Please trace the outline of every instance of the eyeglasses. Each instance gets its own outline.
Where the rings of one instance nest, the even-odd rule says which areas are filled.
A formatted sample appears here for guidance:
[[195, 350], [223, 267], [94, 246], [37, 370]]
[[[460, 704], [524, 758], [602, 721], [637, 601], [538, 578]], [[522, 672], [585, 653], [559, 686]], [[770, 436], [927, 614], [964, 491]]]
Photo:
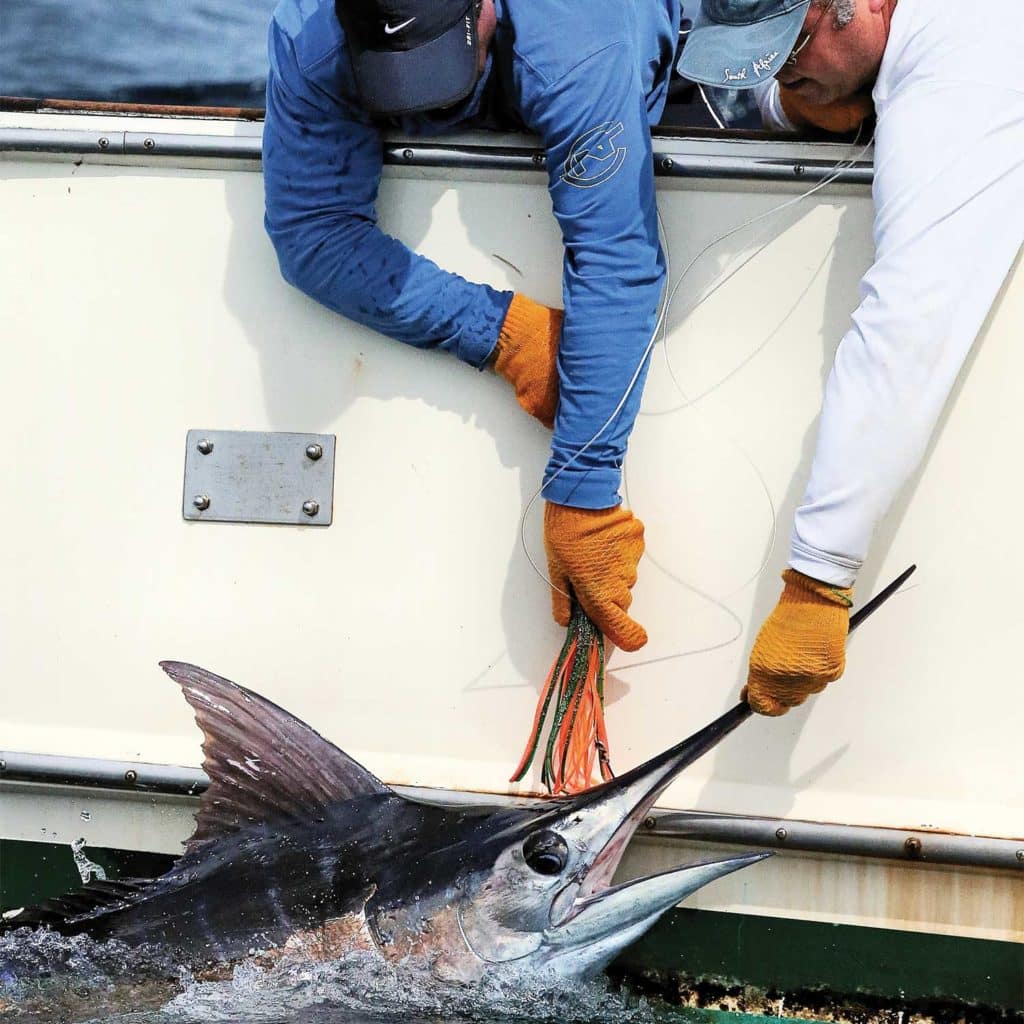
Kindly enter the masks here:
[[786, 61], [787, 65], [792, 66], [797, 64], [801, 52], [810, 44], [818, 30], [824, 18], [831, 9], [835, 0], [826, 0], [821, 9], [819, 15], [810, 31], [802, 33], [798, 38], [797, 42]]

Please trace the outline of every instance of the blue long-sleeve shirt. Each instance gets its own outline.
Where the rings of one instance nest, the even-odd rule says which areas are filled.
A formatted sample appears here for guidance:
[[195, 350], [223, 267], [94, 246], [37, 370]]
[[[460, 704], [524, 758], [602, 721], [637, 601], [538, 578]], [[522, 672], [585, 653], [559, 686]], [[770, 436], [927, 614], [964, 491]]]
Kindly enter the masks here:
[[564, 322], [558, 360], [560, 398], [544, 492], [548, 500], [579, 507], [604, 508], [618, 504], [622, 460], [639, 405], [644, 375], [611, 425], [580, 457], [573, 459], [610, 418], [640, 362], [653, 330], [665, 270], [658, 241], [650, 131], [663, 109], [678, 29], [679, 0], [495, 0], [498, 23], [487, 67], [473, 94], [456, 108], [395, 119], [374, 119], [361, 109], [334, 0], [283, 0], [276, 11], [269, 32], [270, 69], [263, 143], [267, 227], [286, 280], [335, 311], [398, 340], [421, 347], [446, 349], [477, 368], [486, 365], [513, 295], [448, 273], [379, 229], [374, 206], [382, 168], [382, 132], [389, 129], [416, 136], [469, 127], [521, 127], [539, 134], [546, 151], [550, 194], [565, 246], [563, 281]]

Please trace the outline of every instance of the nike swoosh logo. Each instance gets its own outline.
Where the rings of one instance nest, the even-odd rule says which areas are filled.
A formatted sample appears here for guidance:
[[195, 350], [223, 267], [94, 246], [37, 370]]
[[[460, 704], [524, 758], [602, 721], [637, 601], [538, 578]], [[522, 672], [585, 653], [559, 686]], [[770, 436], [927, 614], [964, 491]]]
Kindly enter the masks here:
[[384, 29], [385, 34], [390, 35], [394, 34], [411, 24], [416, 20], [415, 16], [395, 26], [392, 26], [385, 22]]

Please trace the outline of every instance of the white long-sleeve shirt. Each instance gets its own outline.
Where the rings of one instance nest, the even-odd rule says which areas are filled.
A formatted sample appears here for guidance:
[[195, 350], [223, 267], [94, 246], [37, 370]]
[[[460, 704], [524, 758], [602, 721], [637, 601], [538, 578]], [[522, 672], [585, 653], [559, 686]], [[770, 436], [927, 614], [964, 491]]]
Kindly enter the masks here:
[[[789, 564], [807, 575], [840, 586], [852, 585], [865, 559], [874, 530], [919, 463], [956, 378], [1024, 241], [1024, 0], [990, 0], [971, 7], [942, 0], [899, 0], [873, 96], [878, 121], [875, 145], [875, 261], [860, 285], [860, 304], [838, 349], [826, 389], [810, 480], [795, 519]], [[782, 128], [777, 92], [760, 97], [761, 111]]]

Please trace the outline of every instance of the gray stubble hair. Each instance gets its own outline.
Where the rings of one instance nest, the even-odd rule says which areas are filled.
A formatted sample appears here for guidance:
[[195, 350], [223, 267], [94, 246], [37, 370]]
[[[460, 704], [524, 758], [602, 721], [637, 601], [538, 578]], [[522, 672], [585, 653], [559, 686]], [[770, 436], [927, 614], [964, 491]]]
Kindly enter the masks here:
[[[856, 11], [856, 0], [834, 0], [832, 7], [832, 13], [834, 17], [836, 26], [839, 29], [845, 28], [854, 18]], [[829, 0], [813, 0], [815, 5], [821, 7], [825, 7]]]

